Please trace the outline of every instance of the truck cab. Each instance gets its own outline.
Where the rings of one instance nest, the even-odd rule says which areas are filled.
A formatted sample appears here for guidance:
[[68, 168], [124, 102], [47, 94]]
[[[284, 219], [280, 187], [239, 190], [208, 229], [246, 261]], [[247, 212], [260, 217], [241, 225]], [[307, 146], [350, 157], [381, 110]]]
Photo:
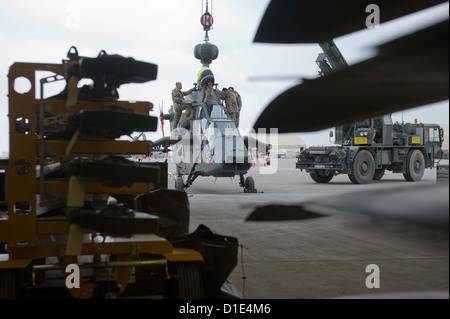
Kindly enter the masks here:
[[[425, 168], [434, 168], [434, 159], [442, 157], [443, 129], [436, 124], [410, 123], [393, 123], [390, 113], [382, 116], [352, 123], [348, 125], [336, 127], [334, 143], [338, 146], [318, 147], [314, 146], [306, 149], [299, 155], [296, 167], [309, 173], [314, 181], [321, 183], [329, 182], [337, 174], [348, 174], [351, 181], [356, 184], [365, 184], [382, 178], [387, 169], [395, 173], [403, 173], [406, 181], [418, 181], [422, 179]], [[334, 136], [331, 131], [330, 137]]]

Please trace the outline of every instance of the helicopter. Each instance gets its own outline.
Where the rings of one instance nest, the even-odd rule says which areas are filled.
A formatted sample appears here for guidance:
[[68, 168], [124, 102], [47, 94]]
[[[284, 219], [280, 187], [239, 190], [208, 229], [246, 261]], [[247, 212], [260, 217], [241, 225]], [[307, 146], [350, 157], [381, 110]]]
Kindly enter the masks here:
[[[214, 84], [216, 90], [211, 90], [210, 97], [206, 104], [202, 97], [202, 89], [200, 79], [198, 79], [198, 84], [194, 82], [194, 90], [185, 98], [192, 108], [190, 120], [182, 113], [176, 128], [171, 126], [175, 115], [173, 108], [166, 115], [160, 108], [160, 118], [163, 137], [155, 141], [152, 146], [155, 151], [162, 150], [168, 152], [168, 147], [172, 145], [172, 153], [176, 167], [175, 189], [184, 190], [190, 187], [199, 176], [207, 176], [233, 178], [239, 174], [239, 185], [247, 193], [256, 193], [255, 182], [252, 176], [244, 177], [252, 166], [256, 166], [256, 160], [253, 156], [253, 151], [256, 150], [256, 159], [263, 152], [264, 165], [270, 165], [269, 152], [273, 145], [260, 141], [252, 135], [241, 136], [240, 131], [221, 100], [221, 94], [216, 91], [218, 84]], [[209, 65], [218, 57], [219, 52], [218, 47], [209, 42], [209, 37], [208, 33], [211, 29], [214, 20], [208, 8], [210, 2], [206, 1], [205, 13], [201, 17], [200, 21], [205, 32], [204, 43], [197, 44], [194, 49], [194, 55], [201, 63], [205, 67], [209, 69]], [[164, 120], [170, 120], [171, 136], [164, 136]], [[215, 81], [211, 72], [212, 83]]]
[[[209, 103], [202, 103], [201, 90], [195, 90], [186, 98], [192, 104], [191, 119], [187, 120], [183, 112], [176, 128], [172, 127], [174, 112], [172, 107], [165, 115], [161, 109], [160, 114], [161, 127], [164, 135], [164, 121], [169, 119], [172, 136], [165, 136], [153, 142], [154, 151], [160, 149], [168, 151], [170, 146], [176, 167], [175, 189], [184, 190], [190, 187], [199, 176], [207, 176], [233, 178], [239, 174], [239, 185], [247, 193], [257, 193], [253, 176], [244, 177], [252, 166], [256, 166], [256, 160], [262, 152], [263, 157], [268, 156], [264, 163], [270, 165], [270, 154], [271, 144], [263, 142], [252, 136], [246, 135], [242, 136], [234, 120], [232, 120], [226, 108], [223, 104], [219, 93], [212, 91]], [[252, 155], [256, 149], [256, 158]]]

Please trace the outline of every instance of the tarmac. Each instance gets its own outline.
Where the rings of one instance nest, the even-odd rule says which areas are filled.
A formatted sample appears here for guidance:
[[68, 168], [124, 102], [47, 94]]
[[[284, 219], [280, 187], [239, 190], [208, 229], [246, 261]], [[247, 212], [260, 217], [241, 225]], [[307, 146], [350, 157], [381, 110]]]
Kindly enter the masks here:
[[[409, 185], [415, 184], [404, 180], [403, 175], [387, 172], [382, 180], [365, 185], [353, 185], [346, 175], [339, 175], [327, 184], [316, 184], [307, 174], [295, 168], [295, 159], [272, 159], [270, 167], [265, 167], [261, 162], [247, 173], [255, 179], [257, 193], [244, 193], [239, 184], [239, 176], [234, 179], [227, 178], [199, 177], [187, 191], [190, 204], [190, 230], [194, 231], [202, 223], [218, 234], [236, 237], [239, 241], [238, 262], [228, 279], [245, 299], [305, 299], [328, 298], [404, 298], [410, 296], [421, 298], [448, 297], [449, 285], [449, 262], [448, 233], [438, 233], [433, 229], [420, 228], [371, 219], [352, 220], [347, 217], [332, 216], [301, 221], [249, 222], [244, 220], [256, 207], [273, 203], [284, 204], [294, 204], [340, 194], [347, 197], [349, 201], [362, 190]], [[421, 182], [426, 193], [426, 185], [436, 184], [436, 169], [427, 169]], [[174, 188], [174, 180], [169, 177], [169, 188]], [[174, 172], [174, 165], [169, 162], [169, 171]]]

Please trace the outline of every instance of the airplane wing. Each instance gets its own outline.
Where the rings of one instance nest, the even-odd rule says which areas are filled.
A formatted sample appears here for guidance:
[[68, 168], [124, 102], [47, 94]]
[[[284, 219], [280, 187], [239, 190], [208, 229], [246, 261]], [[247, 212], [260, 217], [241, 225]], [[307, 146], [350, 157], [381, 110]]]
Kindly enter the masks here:
[[[274, 43], [314, 43], [321, 42], [366, 28], [365, 22], [368, 15], [366, 11], [368, 5], [375, 2], [368, 0], [348, 0], [343, 3], [339, 1], [327, 0], [323, 1], [301, 0], [271, 0], [262, 19], [253, 42]], [[432, 0], [428, 1], [414, 0], [381, 0], [376, 2], [380, 10], [380, 23], [395, 19], [414, 12], [445, 2], [444, 0]]]
[[448, 20], [379, 46], [379, 54], [373, 58], [314, 80], [305, 80], [302, 84], [292, 87], [273, 100], [261, 114], [254, 125], [254, 129], [263, 128], [267, 129], [277, 127], [280, 133], [316, 131], [376, 116], [449, 99], [449, 79], [448, 75], [449, 65], [449, 46], [448, 42], [449, 32], [449, 25]]

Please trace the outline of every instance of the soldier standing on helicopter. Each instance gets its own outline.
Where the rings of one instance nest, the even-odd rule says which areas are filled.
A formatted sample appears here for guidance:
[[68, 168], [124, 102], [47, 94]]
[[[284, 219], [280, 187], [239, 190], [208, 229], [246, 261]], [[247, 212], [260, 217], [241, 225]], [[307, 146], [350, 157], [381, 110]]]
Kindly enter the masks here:
[[237, 106], [236, 119], [236, 127], [239, 127], [240, 112], [242, 108], [242, 102], [240, 94], [236, 91], [235, 91], [233, 87], [229, 87], [228, 90], [232, 92], [236, 97]]
[[210, 68], [205, 64], [203, 64], [203, 67], [199, 70], [197, 78], [197, 87], [202, 89], [202, 102], [207, 104], [209, 101], [213, 87], [215, 79], [214, 80], [214, 75]]
[[225, 101], [226, 108], [231, 118], [235, 121], [236, 121], [236, 114], [238, 110], [238, 106], [236, 98], [236, 95], [230, 91], [226, 88], [223, 88], [222, 91], [216, 89], [214, 91], [221, 95], [222, 99], [226, 100]]
[[173, 129], [176, 128], [181, 116], [183, 110], [186, 110], [185, 119], [189, 120], [191, 114], [192, 106], [191, 104], [186, 102], [184, 98], [184, 96], [189, 95], [192, 91], [193, 93], [194, 88], [191, 89], [185, 92], [181, 91], [182, 87], [182, 83], [180, 82], [176, 82], [176, 86], [172, 91], [172, 99], [173, 101], [175, 114], [174, 115], [172, 126]]

